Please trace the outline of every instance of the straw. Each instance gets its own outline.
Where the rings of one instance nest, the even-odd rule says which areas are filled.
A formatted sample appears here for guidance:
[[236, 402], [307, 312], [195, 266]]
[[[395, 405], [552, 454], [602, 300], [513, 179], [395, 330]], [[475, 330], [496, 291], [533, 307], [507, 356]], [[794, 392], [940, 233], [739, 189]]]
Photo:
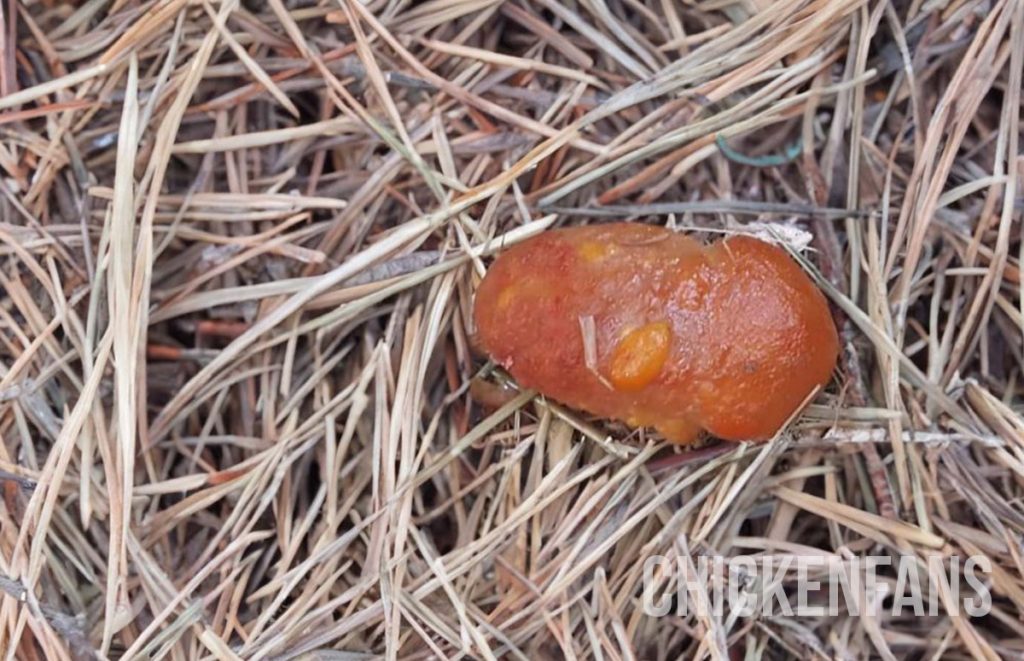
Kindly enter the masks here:
[[[0, 658], [9, 659], [843, 658], [1018, 658], [1023, 654], [1024, 334], [1021, 123], [1024, 0], [877, 3], [865, 0], [696, 1], [636, 0], [223, 1], [0, 2]], [[473, 314], [474, 291], [496, 254], [551, 227], [613, 221], [653, 223], [711, 242], [724, 234], [751, 233], [780, 241], [828, 297], [844, 347], [834, 378], [769, 444], [670, 446], [654, 431], [592, 416], [524, 388], [479, 351]], [[774, 616], [696, 611], [655, 616], [644, 609], [645, 585], [708, 607], [716, 587], [700, 566], [710, 558], [813, 559], [847, 568], [868, 557], [909, 560], [939, 587], [934, 616], [895, 616], [880, 595], [878, 613]], [[989, 616], [968, 617], [942, 574], [968, 555], [988, 562]], [[579, 318], [588, 367], [598, 372], [597, 319]], [[795, 596], [798, 576], [756, 578]], [[652, 571], [644, 562], [657, 555], [681, 561]], [[889, 595], [900, 582], [892, 567], [880, 576]]]

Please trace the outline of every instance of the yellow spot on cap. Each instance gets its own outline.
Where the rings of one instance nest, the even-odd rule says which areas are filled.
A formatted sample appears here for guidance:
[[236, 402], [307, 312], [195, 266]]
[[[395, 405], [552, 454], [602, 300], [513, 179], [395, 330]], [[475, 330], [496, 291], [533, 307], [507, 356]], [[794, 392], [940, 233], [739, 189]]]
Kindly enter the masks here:
[[496, 304], [498, 309], [504, 309], [508, 307], [515, 297], [517, 285], [511, 284], [500, 291], [497, 298]]
[[504, 287], [497, 295], [496, 305], [499, 310], [507, 309], [514, 301], [522, 300], [533, 301], [544, 299], [552, 294], [552, 287], [543, 280], [529, 276], [525, 276], [518, 279]]
[[586, 262], [594, 262], [602, 260], [611, 253], [611, 247], [605, 243], [594, 241], [584, 241], [577, 250], [579, 254]]
[[612, 354], [609, 379], [617, 390], [632, 391], [642, 389], [657, 377], [669, 355], [671, 335], [671, 328], [665, 320], [644, 325], [629, 332], [614, 349]]

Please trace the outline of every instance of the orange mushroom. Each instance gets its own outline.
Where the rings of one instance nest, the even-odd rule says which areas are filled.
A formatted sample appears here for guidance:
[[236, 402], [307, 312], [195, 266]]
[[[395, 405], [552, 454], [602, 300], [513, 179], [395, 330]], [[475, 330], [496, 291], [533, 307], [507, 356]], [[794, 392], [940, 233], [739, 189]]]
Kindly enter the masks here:
[[824, 297], [798, 265], [780, 247], [746, 236], [731, 237], [707, 246], [667, 229], [638, 224], [618, 223], [549, 231], [508, 249], [493, 263], [476, 293], [475, 316], [481, 346], [523, 386], [531, 388], [570, 406], [636, 426], [653, 426], [672, 442], [691, 443], [703, 429], [726, 440], [764, 440], [773, 436], [816, 388], [828, 382], [838, 356], [838, 337]]

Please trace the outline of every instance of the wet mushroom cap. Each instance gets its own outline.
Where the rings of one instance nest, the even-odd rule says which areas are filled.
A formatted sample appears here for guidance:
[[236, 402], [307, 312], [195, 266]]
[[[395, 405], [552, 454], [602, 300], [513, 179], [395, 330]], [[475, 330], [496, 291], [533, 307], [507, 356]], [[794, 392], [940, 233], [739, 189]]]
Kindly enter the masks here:
[[816, 388], [828, 382], [838, 356], [838, 338], [825, 298], [798, 264], [781, 248], [747, 236], [732, 237], [707, 245], [663, 228], [631, 223], [616, 223], [549, 231], [509, 248], [494, 261], [476, 293], [475, 319], [482, 347], [521, 384], [569, 406], [636, 426], [654, 426], [668, 439], [682, 443], [692, 442], [703, 429], [725, 440], [766, 440], [775, 434]]

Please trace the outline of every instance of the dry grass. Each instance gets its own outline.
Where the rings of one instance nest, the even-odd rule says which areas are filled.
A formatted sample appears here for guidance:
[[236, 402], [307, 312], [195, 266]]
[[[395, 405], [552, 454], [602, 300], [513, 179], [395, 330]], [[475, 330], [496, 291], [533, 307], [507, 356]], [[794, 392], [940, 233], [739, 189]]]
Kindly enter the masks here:
[[[736, 2], [652, 0], [245, 1], [231, 0], [9, 0], [0, 27], [0, 643], [5, 658], [488, 658], [992, 658], [1024, 655], [1024, 427], [1020, 396], [1024, 349], [1021, 118], [1024, 0], [789, 0]], [[470, 310], [474, 288], [495, 251], [551, 226], [607, 217], [667, 224], [703, 235], [749, 229], [814, 238], [801, 257], [832, 299], [846, 348], [835, 380], [784, 434], [770, 443], [682, 450], [515, 390], [473, 350]], [[946, 611], [932, 617], [650, 617], [641, 608], [644, 557], [798, 555], [841, 561], [858, 556], [989, 557], [994, 611], [981, 619]]]

